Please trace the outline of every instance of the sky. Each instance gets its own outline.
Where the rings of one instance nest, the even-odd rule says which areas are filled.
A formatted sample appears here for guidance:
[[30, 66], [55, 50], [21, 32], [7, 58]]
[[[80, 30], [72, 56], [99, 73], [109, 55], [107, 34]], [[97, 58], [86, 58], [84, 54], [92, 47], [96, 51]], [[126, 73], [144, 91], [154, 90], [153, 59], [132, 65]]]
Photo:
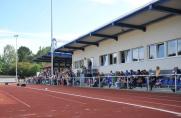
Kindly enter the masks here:
[[[149, 3], [154, 0], [52, 0], [53, 4], [53, 36], [57, 41], [57, 48], [69, 42], [106, 24], [135, 10]], [[51, 0], [0, 0], [0, 55], [3, 54], [3, 48], [8, 44], [9, 44], [15, 47], [15, 39], [14, 35], [19, 34], [18, 41], [18, 47], [25, 46], [30, 48], [35, 54], [39, 48], [39, 47], [43, 47], [50, 46], [51, 42], [51, 33], [50, 26], [51, 28], [50, 16], [51, 12], [50, 11], [50, 6]]]

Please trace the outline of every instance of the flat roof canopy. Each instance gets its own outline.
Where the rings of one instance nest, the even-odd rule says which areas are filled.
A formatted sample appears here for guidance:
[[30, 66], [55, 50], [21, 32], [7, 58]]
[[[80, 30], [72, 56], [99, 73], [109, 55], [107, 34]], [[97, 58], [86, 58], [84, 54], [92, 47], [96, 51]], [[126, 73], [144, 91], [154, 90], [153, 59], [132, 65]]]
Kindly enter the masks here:
[[71, 42], [60, 47], [55, 50], [57, 52], [65, 52], [72, 53], [77, 50], [80, 50], [84, 51], [84, 48], [91, 45], [99, 46], [99, 44], [101, 41], [108, 40], [112, 40], [110, 39], [117, 41], [118, 39], [118, 35], [119, 35], [135, 30], [139, 30], [145, 32], [146, 32], [146, 27], [151, 24], [162, 20], [176, 15], [181, 15], [181, 0], [157, 0], [135, 11], [116, 20], [96, 30], [76, 39]]
[[[66, 63], [71, 64], [72, 62], [72, 54], [68, 53], [66, 53], [54, 52], [53, 57], [55, 63]], [[47, 54], [42, 56], [35, 59], [34, 61], [39, 62], [51, 62], [51, 53], [50, 52]]]

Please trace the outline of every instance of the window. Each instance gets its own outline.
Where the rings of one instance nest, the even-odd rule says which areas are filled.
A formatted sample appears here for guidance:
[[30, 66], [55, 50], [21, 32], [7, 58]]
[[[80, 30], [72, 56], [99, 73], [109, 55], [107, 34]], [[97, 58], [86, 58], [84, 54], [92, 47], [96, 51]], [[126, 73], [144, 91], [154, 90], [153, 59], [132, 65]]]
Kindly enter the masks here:
[[144, 60], [144, 48], [142, 47], [137, 48], [133, 49], [133, 61], [137, 61]]
[[117, 64], [117, 53], [114, 53], [113, 56], [113, 64]]
[[173, 41], [168, 41], [167, 46], [168, 46], [167, 49], [167, 55], [168, 57], [175, 56], [176, 56], [177, 50], [177, 40], [171, 40]]
[[163, 58], [164, 56], [164, 43], [159, 43], [161, 44], [157, 44], [157, 49], [156, 47], [157, 51], [157, 58]]
[[156, 46], [154, 45], [150, 45], [149, 48], [149, 59], [155, 59], [156, 57]]
[[112, 53], [114, 54], [110, 54], [109, 57], [109, 64], [117, 64], [117, 53]]
[[113, 54], [110, 54], [109, 57], [109, 63], [110, 65], [113, 64]]
[[84, 60], [80, 60], [79, 63], [81, 69], [84, 65]]
[[74, 67], [75, 69], [78, 68], [78, 62], [76, 60], [74, 63]]
[[181, 55], [181, 39], [179, 39], [178, 42], [178, 55]]
[[139, 48], [139, 60], [144, 60], [144, 47], [140, 47], [142, 48]]
[[149, 46], [149, 59], [162, 58], [163, 58], [165, 54], [164, 50], [165, 52], [164, 47], [164, 43], [160, 43], [158, 44], [154, 44]]
[[131, 61], [131, 50], [124, 50], [126, 51], [121, 51], [121, 63], [126, 63]]
[[80, 61], [75, 61], [74, 63], [74, 67], [75, 69], [80, 68], [82, 68], [84, 65], [84, 60], [78, 60]]
[[100, 60], [101, 66], [105, 66], [108, 65], [108, 55], [102, 55], [101, 57], [100, 55]]
[[139, 54], [138, 56], [139, 51], [138, 48], [134, 48], [136, 49], [133, 49], [133, 61], [138, 61], [139, 59]]

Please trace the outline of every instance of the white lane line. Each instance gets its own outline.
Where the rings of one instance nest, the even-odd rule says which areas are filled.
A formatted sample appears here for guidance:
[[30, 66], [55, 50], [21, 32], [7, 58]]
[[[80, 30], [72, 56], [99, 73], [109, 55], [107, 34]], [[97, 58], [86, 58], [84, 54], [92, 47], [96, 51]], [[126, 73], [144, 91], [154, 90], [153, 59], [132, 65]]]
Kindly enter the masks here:
[[158, 102], [154, 102], [146, 101], [143, 100], [142, 102], [155, 104], [162, 105], [166, 106], [177, 107], [181, 108], [181, 106], [168, 104]]
[[55, 93], [63, 94], [66, 95], [78, 97], [90, 99], [102, 101], [114, 103], [123, 104], [125, 105], [137, 107], [144, 108], [148, 109], [153, 110], [159, 111], [172, 114], [180, 116], [181, 114], [181, 112], [177, 112], [163, 109], [154, 107], [147, 106], [136, 104], [131, 103], [127, 102], [123, 102], [112, 100], [100, 98], [87, 96], [75, 94], [62, 92], [58, 91], [48, 90], [40, 89], [36, 88], [26, 87], [27, 88], [35, 90], [44, 91]]
[[54, 98], [62, 100], [76, 103], [80, 104], [84, 104], [85, 106], [86, 103], [74, 100], [72, 100], [65, 98], [67, 99], [60, 97], [55, 96], [53, 95], [47, 94], [45, 95], [50, 96]]
[[175, 100], [171, 100], [167, 97], [169, 99], [162, 99], [166, 97], [157, 96], [159, 97], [152, 96], [154, 97], [145, 97], [135, 96], [137, 95], [133, 94], [127, 93], [130, 95], [124, 95], [126, 96], [130, 96], [135, 95], [134, 97], [140, 98], [144, 98], [156, 100], [161, 100], [168, 101], [181, 103], [181, 101]]
[[[159, 102], [152, 102], [144, 100], [134, 99], [135, 101], [148, 103], [161, 105], [175, 107], [177, 107], [181, 108], [181, 106], [171, 104], [167, 104]], [[122, 100], [126, 100], [124, 99], [129, 100], [133, 100], [133, 98], [131, 95], [132, 98], [128, 98], [122, 97], [123, 98], [117, 97], [111, 97], [114, 98]], [[105, 97], [106, 97], [106, 96], [105, 95]], [[160, 100], [160, 99], [159, 98], [159, 100]]]
[[24, 117], [33, 116], [37, 115], [33, 113], [29, 114], [27, 114], [21, 115]]
[[[139, 98], [143, 98], [155, 100], [161, 100], [173, 102], [181, 103], [181, 101], [174, 100], [164, 99], [160, 98], [148, 97], [142, 97], [136, 96]], [[130, 96], [130, 95], [129, 94], [129, 96]]]
[[9, 96], [17, 101], [22, 104], [29, 108], [31, 108], [31, 106], [23, 101], [14, 96], [9, 93], [4, 91], [4, 93], [5, 93]]

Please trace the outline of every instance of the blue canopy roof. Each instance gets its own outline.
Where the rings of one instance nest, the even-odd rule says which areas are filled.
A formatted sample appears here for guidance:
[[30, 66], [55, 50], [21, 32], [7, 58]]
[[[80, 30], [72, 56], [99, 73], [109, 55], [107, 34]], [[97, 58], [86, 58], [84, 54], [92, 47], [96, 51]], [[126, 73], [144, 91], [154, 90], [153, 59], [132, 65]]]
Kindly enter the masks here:
[[[71, 65], [72, 61], [72, 54], [70, 53], [64, 53], [58, 52], [54, 52], [53, 55], [54, 62], [61, 63], [70, 63]], [[34, 61], [41, 62], [51, 62], [51, 52], [48, 52], [48, 54], [42, 56], [35, 59]]]
[[[54, 52], [53, 55], [54, 57], [67, 58], [72, 58], [72, 54], [70, 53], [56, 52]], [[43, 55], [46, 56], [51, 57], [51, 52], [47, 52], [49, 53], [47, 55]]]

